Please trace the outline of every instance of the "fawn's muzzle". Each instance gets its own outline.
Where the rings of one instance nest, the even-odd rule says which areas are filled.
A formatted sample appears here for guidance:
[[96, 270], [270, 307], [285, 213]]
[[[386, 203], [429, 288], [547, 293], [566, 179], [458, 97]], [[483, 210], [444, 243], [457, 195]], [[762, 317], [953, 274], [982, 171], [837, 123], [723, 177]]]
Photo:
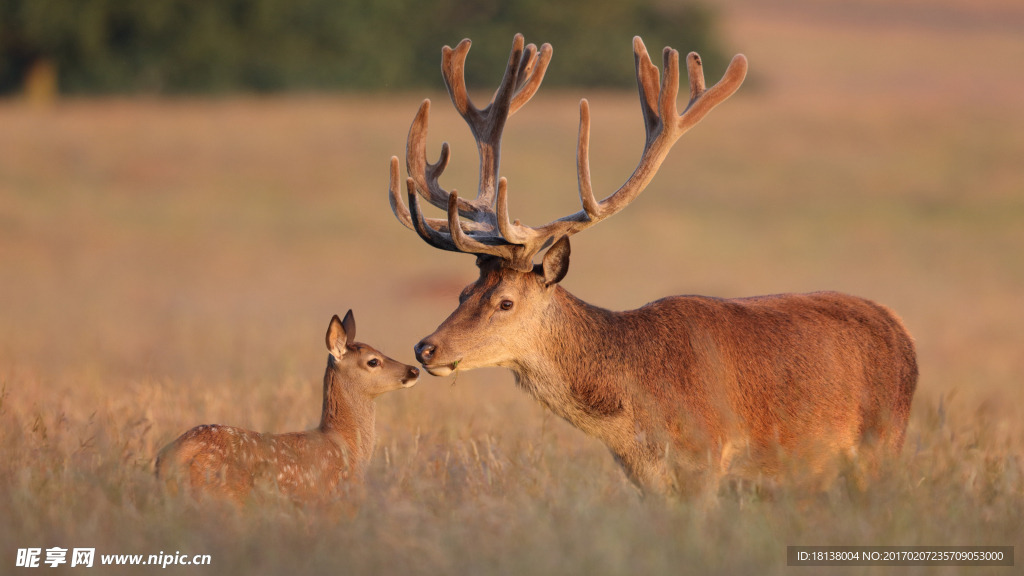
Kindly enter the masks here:
[[411, 382], [415, 382], [418, 378], [420, 373], [419, 369], [414, 367], [409, 367], [407, 371], [406, 375], [402, 380], [402, 384], [407, 384]]

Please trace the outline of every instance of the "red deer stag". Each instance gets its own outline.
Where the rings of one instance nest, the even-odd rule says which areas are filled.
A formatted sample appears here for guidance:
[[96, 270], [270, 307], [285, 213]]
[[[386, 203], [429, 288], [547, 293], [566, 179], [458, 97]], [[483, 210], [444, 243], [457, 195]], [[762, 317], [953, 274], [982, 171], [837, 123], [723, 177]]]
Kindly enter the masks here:
[[[639, 36], [632, 41], [646, 141], [638, 167], [619, 189], [598, 203], [592, 191], [588, 156], [589, 112], [587, 100], [581, 100], [577, 159], [578, 187], [583, 210], [536, 228], [508, 220], [506, 179], [498, 177], [501, 137], [506, 120], [537, 91], [551, 56], [551, 46], [525, 46], [517, 34], [502, 82], [488, 107], [477, 109], [467, 95], [463, 72], [470, 41], [443, 50], [442, 71], [451, 99], [475, 137], [481, 161], [478, 194], [471, 202], [443, 189], [437, 182], [450, 157], [446, 142], [436, 163], [426, 162], [425, 142], [429, 100], [423, 102], [409, 132], [406, 156], [408, 209], [399, 195], [398, 158], [391, 158], [390, 201], [397, 218], [435, 248], [477, 255], [480, 278], [462, 291], [457, 309], [430, 335], [414, 346], [418, 360], [435, 377], [489, 365], [510, 368], [519, 386], [576, 427], [604, 441], [631, 480], [643, 490], [662, 494], [714, 487], [722, 477], [778, 476], [796, 463], [828, 483], [844, 460], [855, 459], [860, 472], [874, 470], [881, 456], [899, 453], [918, 376], [913, 342], [898, 317], [887, 308], [862, 298], [831, 292], [725, 299], [700, 296], [672, 296], [631, 311], [615, 312], [586, 304], [557, 285], [568, 272], [571, 236], [622, 210], [644, 190], [678, 138], [739, 88], [748, 67], [745, 56], [734, 56], [721, 82], [706, 89], [700, 56], [691, 52], [686, 58], [691, 98], [681, 115], [677, 111], [679, 54], [666, 47], [662, 82]], [[424, 218], [416, 192], [448, 213], [446, 219]], [[540, 264], [534, 265], [533, 256], [550, 245]]]
[[319, 427], [310, 431], [280, 434], [262, 434], [230, 426], [202, 425], [191, 429], [161, 451], [156, 462], [156, 476], [175, 488], [179, 480], [196, 491], [227, 497], [241, 503], [247, 499], [255, 484], [265, 482], [278, 487], [283, 494], [298, 500], [322, 499], [336, 493], [339, 488], [359, 483], [375, 446], [375, 415], [374, 398], [386, 392], [413, 386], [418, 379], [419, 369], [394, 361], [367, 345], [355, 342], [355, 322], [351, 309], [343, 321], [334, 315], [328, 328], [326, 343], [330, 353], [324, 379], [322, 415]]

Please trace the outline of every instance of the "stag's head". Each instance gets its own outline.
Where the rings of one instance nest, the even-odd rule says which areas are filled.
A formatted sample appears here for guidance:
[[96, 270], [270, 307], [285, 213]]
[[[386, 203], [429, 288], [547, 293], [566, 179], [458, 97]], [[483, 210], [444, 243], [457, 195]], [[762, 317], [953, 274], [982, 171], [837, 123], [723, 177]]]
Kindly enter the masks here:
[[512, 366], [516, 360], [527, 355], [536, 339], [524, 336], [535, 335], [545, 328], [544, 322], [550, 318], [548, 311], [553, 291], [568, 270], [569, 244], [567, 237], [563, 237], [545, 253], [542, 264], [537, 265], [530, 272], [523, 272], [507, 266], [502, 259], [491, 256], [479, 257], [477, 263], [481, 273], [478, 280], [464, 288], [459, 297], [459, 306], [433, 334], [420, 341], [415, 347], [417, 358], [430, 373], [436, 376], [444, 376], [456, 369], [461, 370], [491, 366]]
[[[459, 307], [438, 329], [415, 346], [417, 358], [433, 375], [445, 375], [453, 371], [488, 366], [508, 366], [526, 353], [544, 324], [558, 284], [569, 268], [569, 237], [624, 209], [647, 186], [677, 139], [738, 89], [746, 74], [747, 62], [743, 54], [734, 57], [721, 81], [707, 90], [700, 57], [692, 51], [686, 58], [690, 92], [689, 103], [681, 114], [676, 110], [679, 81], [679, 52], [667, 47], [663, 50], [664, 80], [638, 36], [633, 41], [637, 80], [646, 135], [642, 158], [632, 175], [619, 189], [601, 201], [596, 201], [591, 185], [589, 162], [589, 108], [587, 100], [581, 100], [577, 162], [578, 184], [582, 210], [536, 228], [509, 221], [506, 179], [498, 176], [501, 136], [507, 119], [537, 92], [553, 53], [550, 45], [524, 45], [523, 35], [517, 34], [503, 79], [491, 101], [483, 110], [474, 106], [466, 90], [463, 67], [472, 42], [465, 38], [454, 50], [446, 46], [442, 49], [442, 74], [452, 100], [474, 135], [481, 161], [478, 191], [473, 201], [460, 198], [455, 190], [445, 191], [438, 181], [451, 156], [447, 142], [442, 145], [440, 157], [434, 164], [426, 161], [425, 144], [430, 101], [424, 100], [412, 124], [408, 138], [406, 159], [408, 208], [400, 195], [398, 157], [390, 159], [390, 203], [398, 220], [436, 248], [476, 255], [481, 277], [462, 291]], [[418, 195], [447, 212], [447, 218], [427, 218], [422, 214]], [[541, 264], [533, 264], [536, 254], [548, 247]]]

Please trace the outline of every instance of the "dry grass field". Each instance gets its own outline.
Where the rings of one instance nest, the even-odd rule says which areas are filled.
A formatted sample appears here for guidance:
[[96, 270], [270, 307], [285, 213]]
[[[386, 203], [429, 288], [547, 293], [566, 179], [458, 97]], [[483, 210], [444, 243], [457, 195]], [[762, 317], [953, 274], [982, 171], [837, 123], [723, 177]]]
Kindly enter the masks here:
[[[1014, 2], [993, 3], [992, 13], [948, 1], [933, 19], [925, 2], [891, 17], [875, 2], [851, 16], [828, 3], [790, 3], [771, 11], [732, 3], [725, 24], [730, 46], [750, 57], [751, 81], [679, 142], [650, 188], [623, 213], [573, 238], [573, 262], [563, 286], [588, 302], [624, 310], [673, 293], [733, 296], [829, 289], [870, 297], [899, 311], [917, 342], [921, 375], [903, 455], [867, 495], [850, 494], [840, 485], [822, 499], [789, 492], [724, 494], [713, 507], [638, 500], [603, 446], [545, 411], [499, 370], [467, 372], [454, 381], [424, 376], [416, 387], [378, 399], [378, 448], [358, 511], [310, 509], [279, 502], [242, 509], [166, 495], [152, 478], [153, 457], [161, 447], [197, 423], [219, 423], [276, 432], [312, 427], [319, 419], [326, 328], [331, 315], [355, 309], [359, 339], [412, 364], [412, 346], [454, 310], [458, 290], [476, 276], [472, 257], [433, 250], [393, 218], [386, 199], [388, 158], [403, 153], [406, 132], [423, 94], [160, 100], [69, 100], [38, 110], [15, 100], [0, 102], [0, 573], [13, 573], [17, 547], [95, 547], [98, 554], [210, 553], [212, 567], [169, 567], [175, 572], [231, 574], [326, 573], [464, 574], [785, 573], [787, 544], [1013, 545], [1024, 553], [1024, 30]], [[544, 91], [512, 119], [506, 133], [504, 163], [514, 216], [535, 225], [578, 209], [574, 163], [578, 98], [591, 99], [594, 188], [608, 192], [627, 178], [641, 151], [643, 132], [635, 94]], [[462, 191], [474, 189], [477, 161], [470, 134], [442, 94], [433, 94], [429, 154], [450, 140], [454, 159], [443, 182]], [[950, 568], [941, 573], [1006, 574], [1021, 570]], [[119, 573], [154, 571], [145, 566], [98, 569]], [[897, 568], [900, 575], [936, 571], [923, 568]], [[883, 569], [847, 568], [844, 573], [882, 573]]]

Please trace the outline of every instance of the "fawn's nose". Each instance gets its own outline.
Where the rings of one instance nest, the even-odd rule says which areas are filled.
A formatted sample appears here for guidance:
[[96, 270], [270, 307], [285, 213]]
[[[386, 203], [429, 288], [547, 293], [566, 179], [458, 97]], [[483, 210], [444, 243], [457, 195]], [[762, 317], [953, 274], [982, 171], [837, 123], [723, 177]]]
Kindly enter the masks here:
[[425, 365], [430, 363], [436, 351], [437, 347], [434, 345], [429, 343], [424, 340], [422, 340], [415, 345], [414, 349], [417, 360]]
[[405, 376], [401, 380], [402, 384], [407, 387], [411, 386], [417, 381], [420, 372], [418, 368], [412, 367], [408, 367]]

